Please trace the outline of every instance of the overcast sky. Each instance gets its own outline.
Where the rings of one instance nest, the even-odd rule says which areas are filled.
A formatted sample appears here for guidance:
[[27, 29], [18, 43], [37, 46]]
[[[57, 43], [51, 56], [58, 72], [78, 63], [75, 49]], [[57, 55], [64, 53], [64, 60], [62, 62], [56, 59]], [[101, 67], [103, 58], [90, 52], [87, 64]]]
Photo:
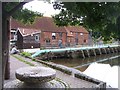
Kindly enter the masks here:
[[33, 0], [35, 1], [32, 1], [28, 3], [27, 3], [22, 7], [25, 8], [26, 8], [30, 10], [35, 11], [42, 13], [44, 13], [44, 16], [49, 16], [50, 17], [52, 15], [57, 14], [61, 11], [57, 10], [54, 10], [53, 5], [46, 2], [46, 3], [43, 1]]

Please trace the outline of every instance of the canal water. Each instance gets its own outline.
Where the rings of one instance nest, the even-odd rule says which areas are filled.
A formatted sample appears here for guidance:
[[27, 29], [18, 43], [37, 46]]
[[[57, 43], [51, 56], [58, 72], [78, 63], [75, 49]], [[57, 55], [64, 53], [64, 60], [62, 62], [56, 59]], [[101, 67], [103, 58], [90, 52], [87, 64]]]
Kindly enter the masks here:
[[100, 63], [109, 64], [112, 66], [115, 66], [113, 65], [118, 66], [120, 67], [120, 53], [113, 53], [115, 54], [111, 53], [113, 54], [108, 54], [100, 55], [89, 57], [82, 59], [84, 58], [68, 58], [70, 59], [64, 58], [65, 59], [61, 58], [63, 59], [58, 59], [50, 60], [51, 62], [55, 62], [54, 63], [63, 65], [77, 69], [83, 72], [83, 71], [87, 69], [90, 64], [94, 62]]
[[112, 54], [109, 54], [99, 55], [83, 59], [82, 58], [66, 59], [59, 59], [49, 60], [57, 64], [61, 64], [66, 66], [74, 68], [79, 70], [85, 74], [92, 77], [100, 80], [106, 82], [108, 88], [118, 88], [118, 68], [120, 68], [120, 53], [116, 53]]

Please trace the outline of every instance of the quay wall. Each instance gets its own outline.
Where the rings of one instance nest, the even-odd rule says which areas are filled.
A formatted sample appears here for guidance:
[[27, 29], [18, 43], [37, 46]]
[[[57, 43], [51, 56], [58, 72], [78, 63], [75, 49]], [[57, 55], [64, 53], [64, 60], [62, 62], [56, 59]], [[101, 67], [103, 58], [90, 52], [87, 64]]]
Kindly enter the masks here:
[[38, 58], [43, 60], [46, 59], [44, 60], [49, 59], [47, 60], [58, 58], [85, 58], [93, 56], [105, 54], [118, 53], [120, 52], [120, 46], [116, 46], [118, 47], [110, 47], [96, 48], [92, 48], [88, 49], [90, 48], [83, 49], [79, 49], [73, 50], [75, 49], [71, 50], [67, 50], [60, 52], [50, 52], [52, 51], [44, 53], [39, 56], [36, 57], [40, 57]]

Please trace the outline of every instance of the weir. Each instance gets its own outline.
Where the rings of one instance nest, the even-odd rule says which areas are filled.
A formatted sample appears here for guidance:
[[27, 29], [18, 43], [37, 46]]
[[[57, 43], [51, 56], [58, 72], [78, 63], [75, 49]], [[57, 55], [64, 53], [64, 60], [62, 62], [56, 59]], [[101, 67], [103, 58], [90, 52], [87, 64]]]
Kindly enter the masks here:
[[46, 59], [61, 58], [79, 58], [77, 57], [82, 58], [84, 58], [98, 55], [105, 54], [116, 53], [120, 52], [120, 46], [118, 45], [108, 45], [110, 46], [105, 46], [97, 47], [99, 46], [91, 47], [85, 47], [73, 48], [69, 48], [55, 49], [49, 49], [41, 50], [32, 55], [32, 58], [37, 57], [39, 57], [41, 59]]

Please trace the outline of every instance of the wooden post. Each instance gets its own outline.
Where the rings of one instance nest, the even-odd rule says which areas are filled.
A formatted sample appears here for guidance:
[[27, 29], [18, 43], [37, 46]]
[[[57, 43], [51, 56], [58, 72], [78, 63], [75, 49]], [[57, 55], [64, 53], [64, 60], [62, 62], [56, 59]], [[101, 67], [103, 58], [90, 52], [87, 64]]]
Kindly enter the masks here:
[[4, 7], [6, 3], [4, 2], [2, 2], [2, 54], [3, 68], [3, 79], [9, 79], [10, 77], [10, 72], [9, 57], [9, 47], [10, 33], [9, 23], [9, 19], [12, 14], [26, 3], [27, 2], [21, 2], [17, 5], [11, 10], [8, 12], [6, 12]]
[[[9, 79], [10, 77], [10, 72], [9, 59], [9, 37], [10, 33], [9, 26], [9, 19], [8, 21], [5, 13], [2, 13], [2, 53], [3, 67], [3, 75], [4, 79]], [[4, 11], [4, 10], [3, 9], [3, 11]]]
[[[3, 89], [3, 79], [4, 81], [3, 74], [3, 69], [2, 65], [3, 67], [2, 58], [2, 53], [0, 53], [0, 70], [1, 68], [0, 73], [0, 80], [1, 82], [2, 81], [1, 83], [0, 81], [0, 89], [1, 90]], [[2, 13], [0, 15], [0, 52], [2, 52]], [[2, 12], [2, 3], [0, 0], [0, 12]]]
[[7, 43], [7, 51], [8, 49], [7, 54], [6, 60], [7, 58], [6, 62], [7, 60], [5, 68], [5, 79], [9, 79], [10, 77], [10, 65], [9, 58], [10, 60], [9, 55], [9, 46], [10, 42], [9, 44], [10, 38], [10, 26], [9, 28], [10, 24], [9, 26], [9, 20], [7, 20], [7, 40], [6, 45]]

